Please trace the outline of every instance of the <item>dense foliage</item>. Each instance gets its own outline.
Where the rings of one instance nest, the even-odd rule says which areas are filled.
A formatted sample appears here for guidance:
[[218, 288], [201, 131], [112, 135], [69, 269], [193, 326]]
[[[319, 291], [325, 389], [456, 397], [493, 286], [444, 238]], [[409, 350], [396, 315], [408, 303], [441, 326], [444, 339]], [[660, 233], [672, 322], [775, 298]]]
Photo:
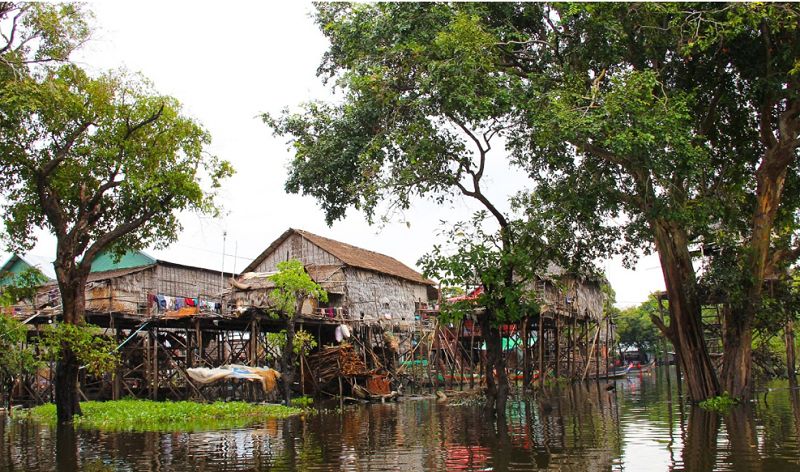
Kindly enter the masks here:
[[[639, 250], [658, 252], [670, 299], [668, 324], [657, 323], [679, 352], [691, 398], [696, 401], [718, 395], [721, 387], [737, 396], [749, 394], [752, 324], [761, 310], [764, 282], [800, 257], [798, 234], [797, 150], [800, 145], [800, 102], [798, 95], [798, 9], [792, 4], [649, 3], [525, 4], [507, 3], [457, 4], [381, 3], [372, 5], [320, 4], [316, 18], [331, 44], [319, 72], [343, 91], [336, 104], [308, 103], [302, 113], [264, 117], [278, 134], [291, 137], [295, 152], [286, 189], [314, 196], [322, 205], [329, 223], [343, 216], [348, 207], [363, 209], [371, 221], [383, 202], [384, 217], [409, 206], [416, 197], [430, 197], [443, 204], [459, 194], [478, 199], [499, 224], [498, 260], [508, 261], [503, 279], [511, 281], [515, 240], [507, 229], [517, 217], [502, 214], [479, 187], [490, 151], [496, 156], [499, 143], [507, 148], [498, 154], [527, 171], [536, 190], [519, 194], [515, 201], [523, 222], [536, 224], [531, 247], [554, 247], [570, 269], [588, 266], [594, 258], [620, 253], [632, 260]], [[716, 246], [731, 252], [742, 277], [726, 287], [731, 296], [723, 336], [726, 363], [719, 381], [704, 343], [700, 307], [710, 301], [698, 295], [693, 252], [699, 245]]]
[[[89, 14], [76, 4], [47, 6], [24, 4], [20, 8], [6, 3], [0, 7], [0, 15], [12, 28], [0, 53], [6, 72], [0, 83], [0, 186], [3, 199], [4, 237], [13, 252], [33, 246], [37, 229], [45, 229], [57, 238], [55, 267], [66, 325], [82, 326], [85, 308], [85, 287], [92, 261], [100, 252], [109, 251], [121, 257], [127, 250], [167, 244], [175, 240], [181, 229], [177, 211], [192, 211], [215, 215], [218, 211], [214, 203], [215, 190], [232, 172], [230, 164], [205, 152], [211, 137], [192, 119], [184, 115], [177, 99], [159, 94], [144, 77], [122, 71], [104, 73], [95, 78], [75, 65], [66, 64], [70, 51], [87, 39]], [[78, 347], [63, 343], [55, 378], [60, 418], [65, 422], [80, 412], [77, 389]]]
[[659, 352], [655, 352], [657, 347], [662, 347], [662, 335], [660, 331], [652, 321], [651, 316], [659, 316], [657, 304], [655, 300], [651, 299], [636, 307], [631, 307], [621, 310], [619, 314], [615, 317], [616, 331], [619, 337], [618, 341], [621, 346], [625, 348], [632, 348], [644, 353], [654, 354], [658, 357]]

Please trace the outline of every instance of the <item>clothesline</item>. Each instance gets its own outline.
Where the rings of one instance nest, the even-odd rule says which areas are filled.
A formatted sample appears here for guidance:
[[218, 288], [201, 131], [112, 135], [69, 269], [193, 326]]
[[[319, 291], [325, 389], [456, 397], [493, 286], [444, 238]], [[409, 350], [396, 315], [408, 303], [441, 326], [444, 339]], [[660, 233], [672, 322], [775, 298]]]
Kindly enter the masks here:
[[148, 306], [151, 310], [155, 306], [158, 312], [176, 311], [185, 307], [190, 308], [197, 308], [200, 310], [207, 310], [221, 312], [222, 305], [218, 302], [213, 302], [201, 299], [193, 298], [174, 297], [157, 294], [148, 294]]

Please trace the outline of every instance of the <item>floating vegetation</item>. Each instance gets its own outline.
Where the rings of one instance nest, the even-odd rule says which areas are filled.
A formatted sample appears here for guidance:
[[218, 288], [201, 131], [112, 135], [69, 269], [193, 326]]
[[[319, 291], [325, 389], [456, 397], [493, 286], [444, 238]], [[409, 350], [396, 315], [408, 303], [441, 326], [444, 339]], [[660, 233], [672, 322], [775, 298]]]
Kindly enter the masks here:
[[723, 395], [708, 399], [700, 402], [699, 406], [706, 410], [712, 410], [724, 412], [734, 406], [737, 406], [741, 404], [741, 400], [738, 398], [732, 398], [727, 391], [723, 393]]
[[[111, 431], [152, 431], [175, 432], [194, 431], [245, 426], [260, 419], [271, 418], [283, 418], [303, 413], [302, 409], [273, 404], [255, 404], [243, 402], [218, 402], [205, 404], [186, 401], [176, 402], [157, 402], [145, 400], [123, 399], [123, 400], [103, 402], [85, 402], [81, 404], [83, 416], [74, 418], [74, 423], [84, 428]], [[53, 403], [36, 407], [23, 413], [20, 417], [27, 417], [34, 420], [52, 425], [56, 425], [56, 407]]]

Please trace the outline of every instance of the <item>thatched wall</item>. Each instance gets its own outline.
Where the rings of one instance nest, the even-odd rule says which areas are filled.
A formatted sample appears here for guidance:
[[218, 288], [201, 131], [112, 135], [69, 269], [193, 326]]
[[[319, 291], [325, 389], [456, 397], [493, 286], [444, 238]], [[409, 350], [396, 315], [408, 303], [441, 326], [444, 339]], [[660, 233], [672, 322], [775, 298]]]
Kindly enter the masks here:
[[543, 306], [543, 315], [552, 316], [557, 313], [563, 316], [571, 316], [575, 313], [579, 320], [599, 321], [603, 315], [603, 295], [601, 291], [599, 282], [587, 280], [581, 280], [569, 274], [565, 274], [540, 280], [536, 292]]
[[385, 320], [391, 319], [393, 323], [414, 321], [416, 311], [415, 302], [427, 302], [427, 286], [414, 283], [395, 277], [355, 268], [348, 267], [344, 269], [346, 285], [346, 299], [345, 306], [348, 310], [351, 319], [377, 320], [381, 318]]
[[[301, 261], [312, 279], [323, 287], [330, 295], [343, 295], [327, 305], [345, 308], [349, 318], [370, 323], [405, 325], [415, 320], [415, 302], [428, 302], [430, 281], [419, 283], [404, 277], [365, 268], [369, 263], [382, 264], [392, 270], [404, 274], [403, 270], [413, 272], [398, 262], [385, 256], [298, 231], [288, 231], [283, 241], [276, 241], [275, 246], [264, 254], [260, 263], [251, 264], [252, 272], [237, 279], [242, 288], [233, 291], [233, 299], [240, 306], [268, 307], [270, 303], [268, 297], [271, 288], [262, 276], [277, 271], [278, 262], [294, 259]], [[365, 266], [353, 266], [330, 252], [342, 253]], [[329, 245], [330, 251], [313, 242]], [[413, 273], [421, 280], [419, 274]]]

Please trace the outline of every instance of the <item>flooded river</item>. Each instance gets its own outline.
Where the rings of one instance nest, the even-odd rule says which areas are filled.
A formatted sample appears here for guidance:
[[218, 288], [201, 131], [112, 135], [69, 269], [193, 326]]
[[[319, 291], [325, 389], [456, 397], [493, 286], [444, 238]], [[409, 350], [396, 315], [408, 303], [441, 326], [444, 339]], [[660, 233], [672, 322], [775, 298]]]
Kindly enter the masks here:
[[536, 401], [517, 398], [510, 406], [506, 424], [491, 424], [482, 418], [479, 406], [441, 403], [430, 399], [396, 403], [346, 406], [343, 412], [333, 411], [285, 420], [269, 420], [227, 430], [168, 433], [111, 433], [83, 430], [62, 438], [46, 426], [0, 418], [1, 443], [0, 471], [78, 470], [91, 471], [342, 471], [426, 471], [430, 470], [499, 471], [559, 470], [564, 471], [800, 471], [800, 395], [781, 384], [770, 385], [773, 391], [760, 393], [758, 402], [723, 415], [688, 406], [678, 392], [673, 369], [670, 383], [660, 367], [655, 373], [564, 388]]

